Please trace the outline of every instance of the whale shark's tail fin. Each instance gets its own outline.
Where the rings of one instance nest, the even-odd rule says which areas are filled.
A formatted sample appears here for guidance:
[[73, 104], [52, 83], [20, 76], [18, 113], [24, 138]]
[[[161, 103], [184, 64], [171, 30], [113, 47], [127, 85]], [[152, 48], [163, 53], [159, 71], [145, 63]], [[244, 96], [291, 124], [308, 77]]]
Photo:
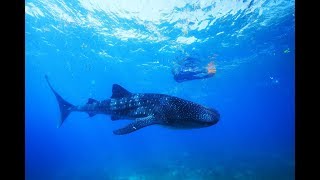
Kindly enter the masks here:
[[73, 110], [74, 110], [75, 106], [71, 104], [62, 98], [53, 88], [48, 79], [48, 77], [49, 76], [45, 75], [45, 78], [50, 88], [54, 94], [58, 102], [60, 110], [60, 116], [61, 116], [57, 126], [58, 129], [61, 126], [64, 121]]

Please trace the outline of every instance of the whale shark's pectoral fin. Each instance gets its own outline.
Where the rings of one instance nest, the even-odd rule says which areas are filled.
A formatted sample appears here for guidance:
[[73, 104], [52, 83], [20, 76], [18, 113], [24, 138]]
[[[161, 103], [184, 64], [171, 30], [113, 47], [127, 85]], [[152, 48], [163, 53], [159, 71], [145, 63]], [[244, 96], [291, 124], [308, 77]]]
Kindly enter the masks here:
[[122, 135], [130, 133], [140, 129], [144, 127], [149, 126], [154, 124], [158, 124], [158, 123], [153, 116], [147, 116], [149, 117], [139, 118], [138, 118], [133, 122], [129, 124], [123, 128], [113, 131], [114, 134], [118, 135]]
[[121, 116], [113, 115], [111, 117], [112, 122], [113, 121], [122, 119]]
[[96, 115], [96, 113], [88, 112], [89, 117], [92, 117]]

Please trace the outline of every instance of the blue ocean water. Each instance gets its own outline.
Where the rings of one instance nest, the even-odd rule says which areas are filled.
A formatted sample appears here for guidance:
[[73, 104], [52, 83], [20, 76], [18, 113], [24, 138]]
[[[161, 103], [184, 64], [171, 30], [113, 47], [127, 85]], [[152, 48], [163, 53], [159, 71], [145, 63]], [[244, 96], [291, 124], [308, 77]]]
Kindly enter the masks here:
[[[295, 160], [295, 105], [295, 12], [293, 0], [239, 0], [235, 1], [167, 0], [160, 1], [138, 0], [119, 0], [115, 1], [99, 0], [27, 0], [25, 4], [25, 55], [25, 175], [28, 180], [86, 179], [121, 180], [198, 180], [229, 179], [294, 180]], [[111, 121], [110, 116], [100, 115], [90, 117], [85, 113], [77, 112], [71, 113], [61, 127], [57, 128], [60, 115], [58, 103], [43, 76], [47, 75], [57, 92], [70, 103], [77, 105], [85, 104], [89, 98], [102, 100], [110, 98], [112, 84], [117, 83], [132, 92], [143, 93], [162, 93], [182, 98], [217, 109], [221, 115], [221, 119], [216, 125], [205, 128], [188, 130], [174, 130], [157, 126], [149, 126], [127, 135], [120, 136], [114, 135], [112, 131], [122, 127], [130, 121]], [[176, 83], [171, 72], [172, 66], [182, 58], [190, 55], [213, 61], [216, 67], [216, 74], [211, 78]]]

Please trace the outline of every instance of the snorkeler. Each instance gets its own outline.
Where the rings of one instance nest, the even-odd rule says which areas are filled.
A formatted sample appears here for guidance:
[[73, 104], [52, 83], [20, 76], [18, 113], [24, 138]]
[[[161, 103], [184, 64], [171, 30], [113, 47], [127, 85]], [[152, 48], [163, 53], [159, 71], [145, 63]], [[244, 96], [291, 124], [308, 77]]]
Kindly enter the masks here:
[[174, 76], [174, 80], [179, 83], [182, 82], [197, 79], [203, 79], [211, 77], [216, 73], [216, 69], [214, 64], [213, 61], [212, 61], [205, 65], [202, 64], [199, 59], [191, 57], [187, 57], [182, 61], [175, 65], [172, 69], [172, 73]]

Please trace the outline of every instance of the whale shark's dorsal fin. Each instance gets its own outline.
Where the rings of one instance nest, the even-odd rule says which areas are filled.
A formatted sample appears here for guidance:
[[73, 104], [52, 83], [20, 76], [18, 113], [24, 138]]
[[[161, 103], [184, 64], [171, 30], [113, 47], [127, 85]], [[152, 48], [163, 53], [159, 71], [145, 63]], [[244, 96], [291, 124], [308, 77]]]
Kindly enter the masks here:
[[87, 104], [99, 103], [98, 102], [98, 101], [92, 98], [89, 98], [87, 102]]
[[112, 89], [112, 94], [111, 98], [120, 98], [128, 96], [132, 95], [131, 94], [131, 92], [130, 92], [121, 86], [117, 84], [113, 84]]

